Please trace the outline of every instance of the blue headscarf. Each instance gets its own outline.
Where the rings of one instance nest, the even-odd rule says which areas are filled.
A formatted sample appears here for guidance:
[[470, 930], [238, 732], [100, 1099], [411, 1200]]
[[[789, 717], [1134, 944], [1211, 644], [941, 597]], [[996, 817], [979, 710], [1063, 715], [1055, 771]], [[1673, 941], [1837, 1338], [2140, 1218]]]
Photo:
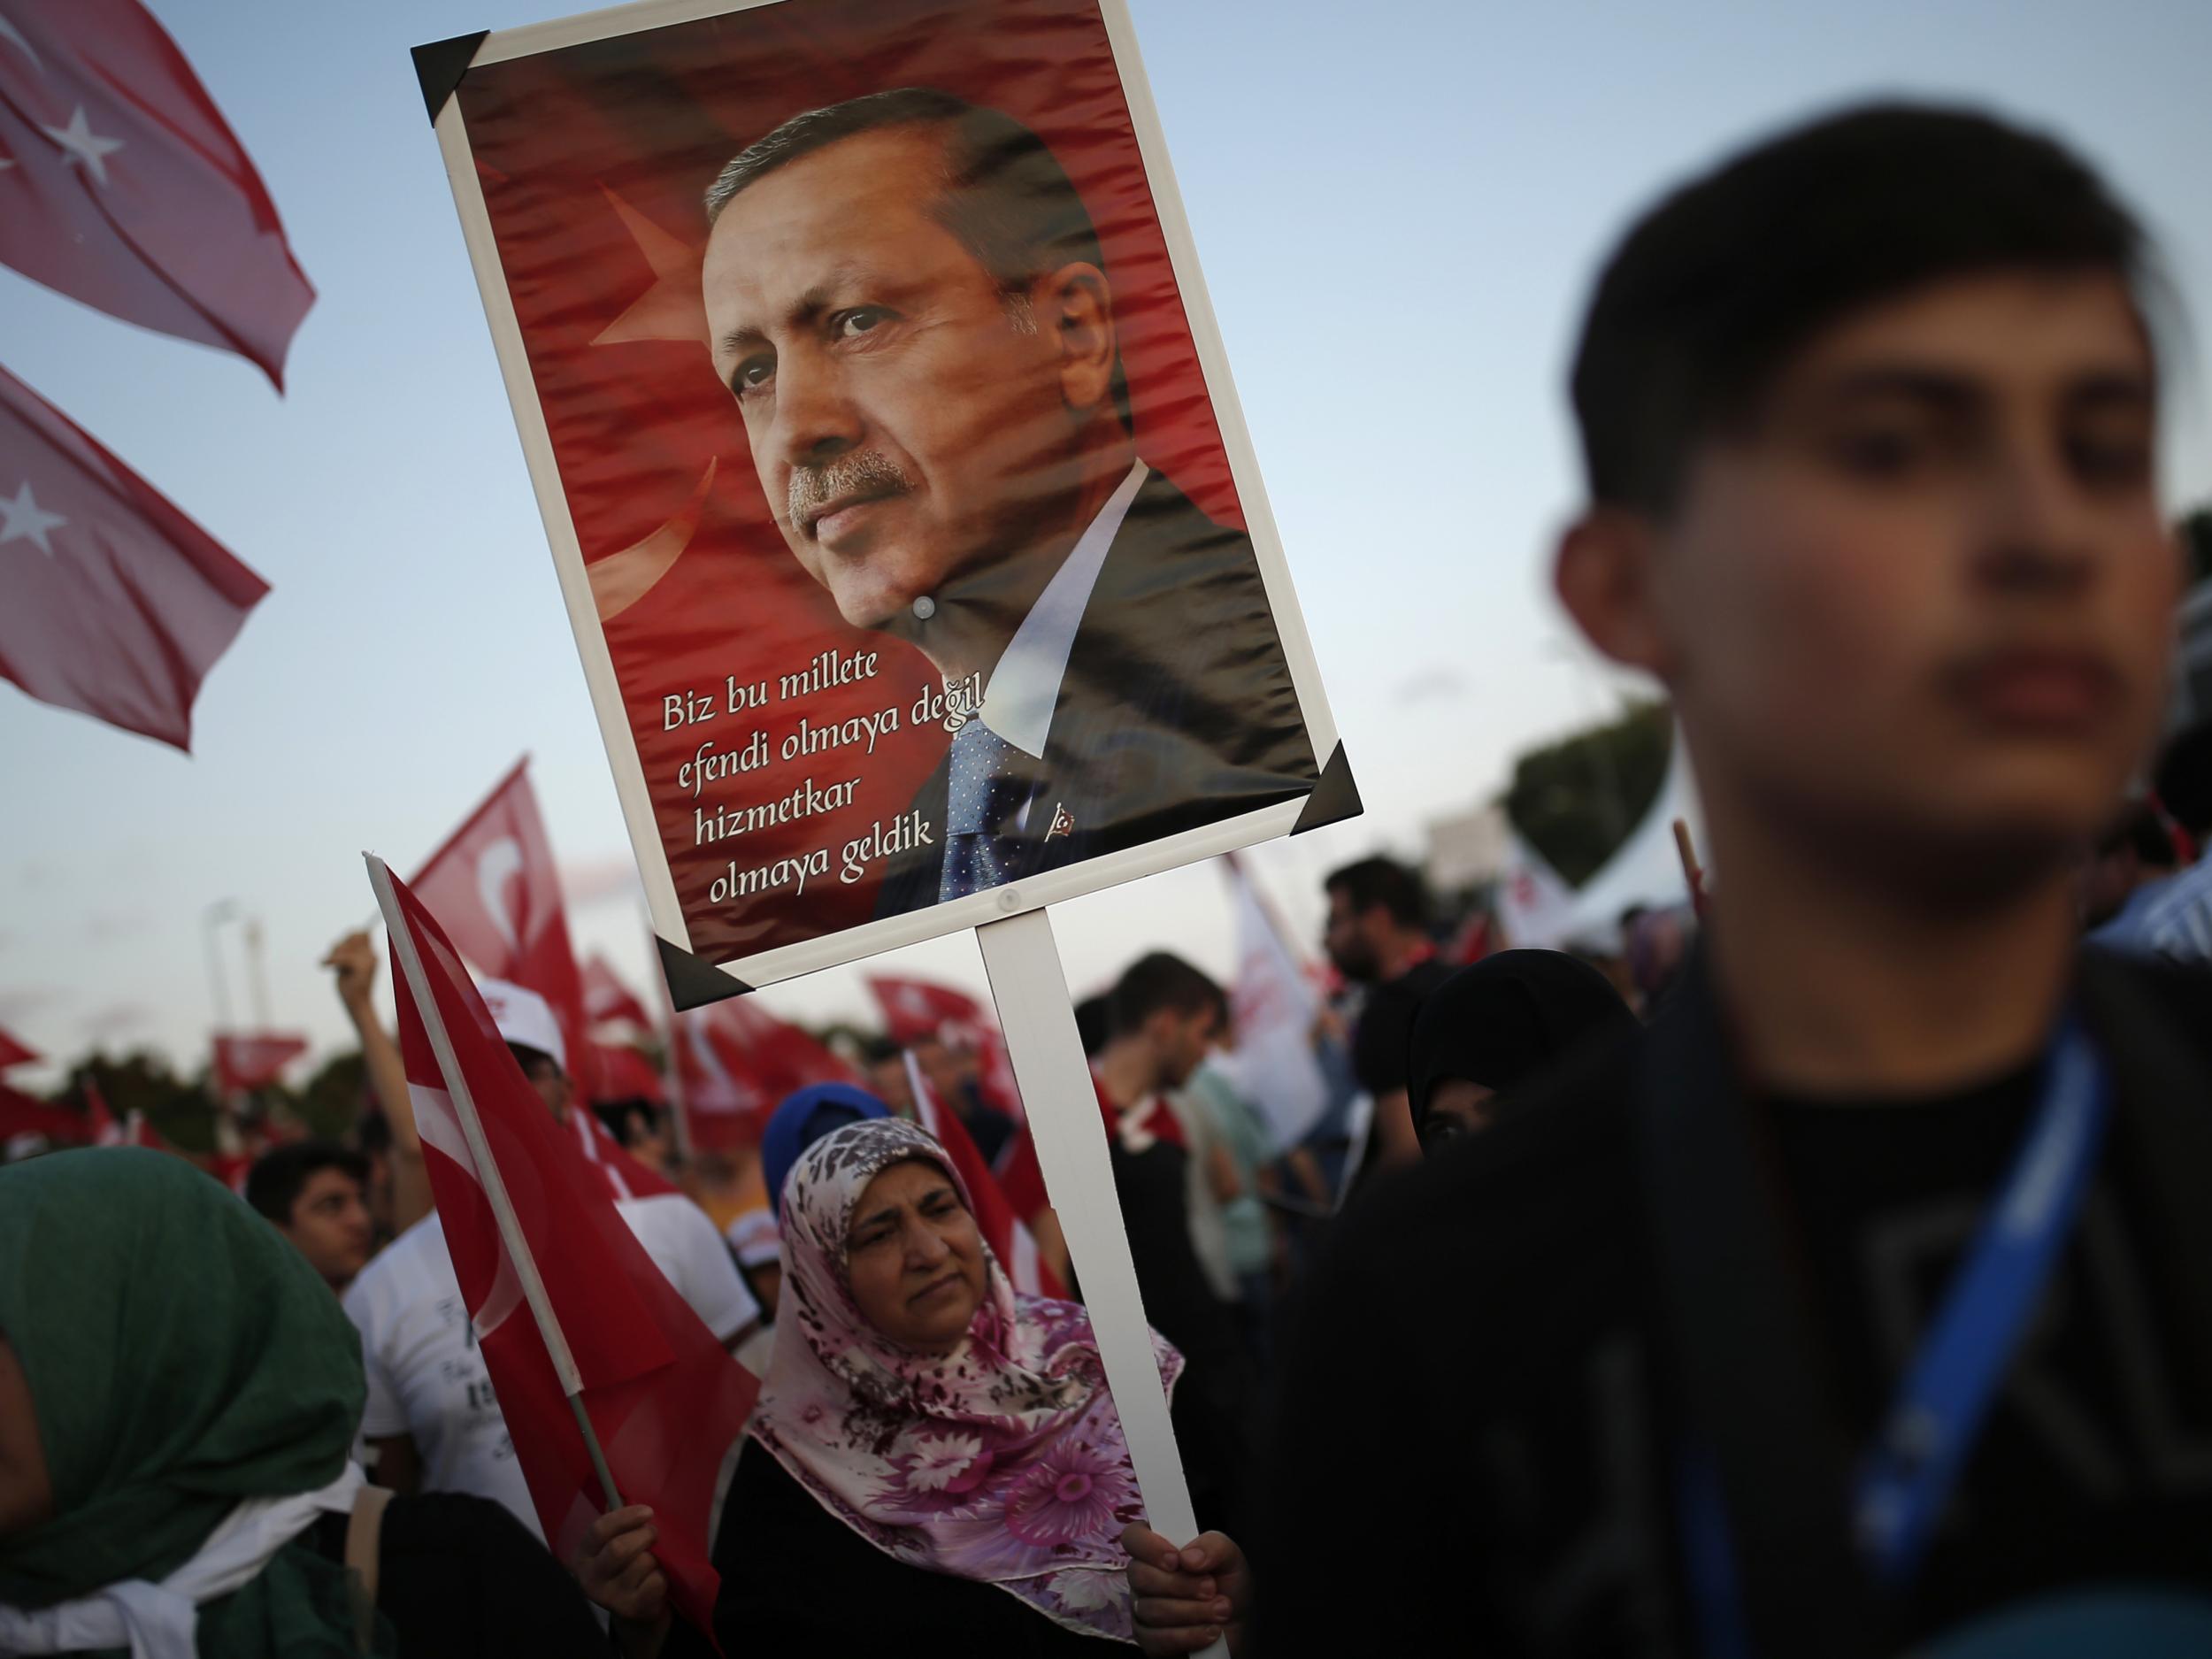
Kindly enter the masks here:
[[853, 1085], [831, 1081], [803, 1088], [788, 1095], [772, 1113], [764, 1132], [760, 1151], [764, 1178], [773, 1211], [780, 1220], [781, 1193], [788, 1173], [810, 1145], [850, 1123], [893, 1116], [886, 1103]]

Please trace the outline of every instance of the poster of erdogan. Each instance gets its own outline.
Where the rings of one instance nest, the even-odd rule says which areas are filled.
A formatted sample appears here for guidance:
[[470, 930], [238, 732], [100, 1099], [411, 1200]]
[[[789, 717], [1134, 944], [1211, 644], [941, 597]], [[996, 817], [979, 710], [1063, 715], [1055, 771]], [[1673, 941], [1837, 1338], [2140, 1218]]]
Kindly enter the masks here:
[[1013, 914], [1358, 810], [1211, 314], [1122, 0], [650, 0], [593, 15], [419, 47], [416, 54], [672, 980], [686, 1005]]

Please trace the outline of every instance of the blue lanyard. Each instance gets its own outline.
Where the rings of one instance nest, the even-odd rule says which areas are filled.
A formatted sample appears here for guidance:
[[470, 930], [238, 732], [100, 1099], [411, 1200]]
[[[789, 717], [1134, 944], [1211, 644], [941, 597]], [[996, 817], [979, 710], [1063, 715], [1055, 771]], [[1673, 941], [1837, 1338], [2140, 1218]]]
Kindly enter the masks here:
[[[2080, 1209], [2109, 1114], [2111, 1090], [2104, 1067], [2079, 1019], [2070, 1017], [2048, 1053], [2041, 1102], [2004, 1183], [1911, 1362], [1860, 1471], [1854, 1495], [1854, 1534], [1878, 1586], [1892, 1592], [1909, 1584], [1924, 1557], [1933, 1531]], [[1744, 1622], [1720, 1484], [1709, 1451], [1700, 1448], [1686, 1455], [1678, 1490], [1690, 1585], [1707, 1650], [1717, 1658], [1748, 1659], [1752, 1651]]]

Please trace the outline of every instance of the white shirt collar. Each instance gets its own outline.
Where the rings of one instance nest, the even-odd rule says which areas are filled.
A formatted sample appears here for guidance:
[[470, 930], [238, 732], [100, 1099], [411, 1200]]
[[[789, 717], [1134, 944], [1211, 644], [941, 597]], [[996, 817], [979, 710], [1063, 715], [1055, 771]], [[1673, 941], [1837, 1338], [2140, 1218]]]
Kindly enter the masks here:
[[1036, 758], [1043, 756], [1071, 648], [1103, 562], [1134, 498], [1149, 473], [1147, 465], [1139, 460], [1100, 510], [1018, 626], [990, 676], [978, 717], [1002, 741]]

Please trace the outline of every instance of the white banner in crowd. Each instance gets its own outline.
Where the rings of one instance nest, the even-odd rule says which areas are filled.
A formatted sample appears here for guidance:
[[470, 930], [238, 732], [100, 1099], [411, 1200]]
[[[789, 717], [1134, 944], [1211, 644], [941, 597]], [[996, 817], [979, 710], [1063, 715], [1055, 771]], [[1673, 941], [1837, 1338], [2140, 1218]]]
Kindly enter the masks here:
[[1311, 1128], [1327, 1105], [1329, 1087], [1313, 1052], [1311, 1032], [1320, 1010], [1320, 995], [1291, 950], [1246, 869], [1233, 858], [1224, 861], [1236, 919], [1238, 964], [1232, 991], [1236, 1042], [1224, 1066], [1239, 1093], [1261, 1109], [1280, 1147], [1295, 1146]]

